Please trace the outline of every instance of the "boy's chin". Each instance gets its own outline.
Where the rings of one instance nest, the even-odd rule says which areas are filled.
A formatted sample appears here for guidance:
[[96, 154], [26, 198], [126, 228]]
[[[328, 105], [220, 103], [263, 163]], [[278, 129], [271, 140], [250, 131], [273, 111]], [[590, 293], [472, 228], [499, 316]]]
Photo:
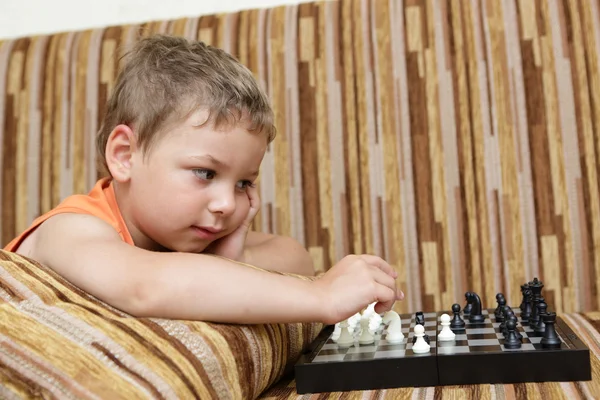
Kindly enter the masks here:
[[211, 243], [205, 243], [191, 242], [189, 243], [169, 243], [161, 244], [163, 251], [171, 252], [190, 253], [203, 253]]

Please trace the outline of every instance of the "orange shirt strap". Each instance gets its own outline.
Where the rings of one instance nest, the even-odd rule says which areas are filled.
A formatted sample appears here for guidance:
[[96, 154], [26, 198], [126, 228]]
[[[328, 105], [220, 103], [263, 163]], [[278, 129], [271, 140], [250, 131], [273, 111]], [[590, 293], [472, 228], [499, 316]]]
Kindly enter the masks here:
[[56, 207], [48, 212], [36, 218], [28, 228], [4, 247], [5, 251], [15, 251], [26, 237], [52, 216], [63, 213], [74, 213], [92, 215], [98, 217], [111, 225], [117, 232], [123, 241], [131, 245], [134, 245], [132, 238], [120, 212], [114, 191], [112, 179], [108, 178], [103, 178], [98, 181], [87, 195], [73, 195], [68, 197]]

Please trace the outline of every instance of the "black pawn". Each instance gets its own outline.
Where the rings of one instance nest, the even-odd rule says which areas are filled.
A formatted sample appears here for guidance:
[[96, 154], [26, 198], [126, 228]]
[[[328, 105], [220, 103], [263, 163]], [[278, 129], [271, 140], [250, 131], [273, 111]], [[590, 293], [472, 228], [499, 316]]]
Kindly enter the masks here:
[[523, 312], [525, 311], [526, 303], [528, 303], [529, 299], [527, 293], [526, 293], [529, 289], [529, 287], [527, 283], [521, 285], [522, 299], [522, 301], [520, 305], [521, 312]]
[[499, 313], [495, 314], [496, 322], [503, 322], [505, 319], [505, 312], [506, 308], [508, 308], [506, 305], [506, 301], [504, 297], [502, 297], [499, 301], [498, 312]]
[[515, 321], [516, 319], [515, 315], [513, 311], [510, 307], [505, 307], [505, 311], [504, 316], [505, 320], [504, 322], [500, 324], [499, 328], [501, 329], [505, 337], [507, 334], [508, 329], [506, 325], [509, 320], [514, 318]]
[[537, 335], [542, 336], [545, 331], [545, 324], [543, 320], [543, 316], [547, 314], [547, 304], [546, 304], [544, 299], [542, 298], [538, 304], [538, 312], [539, 320], [536, 326], [532, 327]]
[[506, 324], [508, 331], [508, 333], [504, 340], [504, 347], [508, 349], [516, 349], [521, 348], [522, 343], [516, 334], [516, 325], [515, 320], [509, 319]]
[[461, 308], [459, 304], [453, 304], [452, 309], [454, 316], [450, 324], [451, 331], [452, 330], [463, 330], [465, 327], [465, 321], [461, 318], [460, 313]]
[[545, 325], [545, 329], [543, 337], [541, 343], [543, 348], [560, 348], [561, 344], [561, 341], [556, 332], [555, 327], [556, 317], [556, 313], [552, 312], [548, 312], [542, 317]]
[[[514, 314], [510, 316], [509, 315], [508, 319], [513, 321], [514, 322], [516, 327], [515, 329], [515, 333], [518, 339], [521, 340], [523, 337], [519, 330], [518, 329], [518, 322], [517, 318]], [[507, 332], [508, 334], [508, 331]]]
[[494, 314], [497, 321], [502, 311], [501, 308], [501, 302], [504, 298], [504, 304], [506, 304], [506, 302], [503, 294], [502, 293], [498, 293], [496, 296], [496, 300], [498, 305], [496, 309], [495, 310]]
[[524, 295], [526, 298], [525, 304], [524, 302], [523, 307], [521, 314], [521, 321], [524, 322], [528, 322], [531, 316], [532, 312], [532, 294], [531, 289], [527, 288], [524, 293]]

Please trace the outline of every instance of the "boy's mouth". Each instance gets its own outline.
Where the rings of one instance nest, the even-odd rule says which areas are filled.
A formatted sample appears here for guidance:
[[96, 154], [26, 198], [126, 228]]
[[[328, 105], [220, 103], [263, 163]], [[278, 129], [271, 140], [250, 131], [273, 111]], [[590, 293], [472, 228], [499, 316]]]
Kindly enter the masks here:
[[197, 235], [202, 239], [206, 240], [210, 240], [215, 239], [220, 232], [222, 232], [222, 229], [214, 227], [204, 226], [192, 226], [192, 228]]

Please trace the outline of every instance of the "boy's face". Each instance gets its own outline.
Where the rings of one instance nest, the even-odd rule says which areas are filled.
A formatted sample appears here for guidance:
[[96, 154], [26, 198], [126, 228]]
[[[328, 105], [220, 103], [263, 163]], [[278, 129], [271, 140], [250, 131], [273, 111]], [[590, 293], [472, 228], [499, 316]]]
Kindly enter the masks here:
[[160, 137], [145, 157], [137, 150], [132, 156], [128, 196], [128, 224], [134, 228], [131, 233], [138, 246], [154, 249], [166, 248], [173, 251], [190, 252], [201, 252], [212, 242], [232, 232], [239, 227], [248, 214], [250, 205], [247, 187], [255, 182], [267, 145], [265, 135], [248, 131], [244, 125], [215, 129], [212, 124], [201, 125], [207, 118], [207, 112], [197, 112]]

